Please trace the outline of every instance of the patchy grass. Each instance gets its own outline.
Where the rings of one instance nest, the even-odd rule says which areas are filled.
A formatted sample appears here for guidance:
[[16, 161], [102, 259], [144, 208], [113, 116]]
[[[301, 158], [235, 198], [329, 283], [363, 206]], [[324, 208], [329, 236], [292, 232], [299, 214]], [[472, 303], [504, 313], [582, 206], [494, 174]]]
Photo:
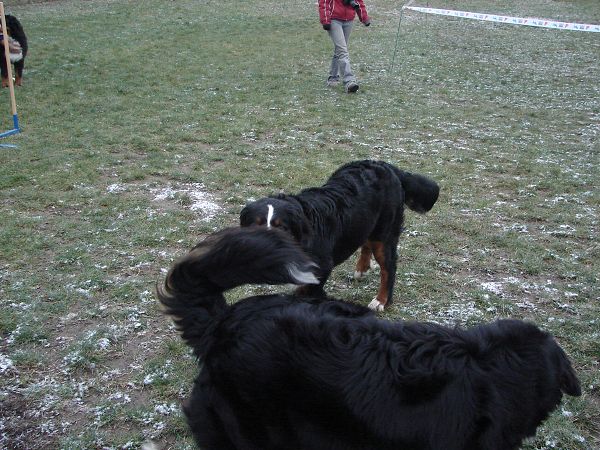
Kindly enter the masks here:
[[[206, 234], [237, 222], [237, 215], [247, 200], [283, 190], [291, 192], [322, 183], [338, 165], [359, 158], [379, 158], [434, 178], [443, 186], [440, 201], [426, 217], [409, 214], [401, 243], [395, 303], [382, 317], [469, 325], [502, 317], [530, 319], [555, 335], [572, 358], [584, 385], [584, 396], [566, 400], [525, 449], [591, 449], [600, 447], [600, 325], [598, 247], [600, 96], [600, 42], [594, 33], [563, 32], [404, 13], [394, 71], [390, 71], [400, 12], [397, 1], [370, 0], [371, 28], [355, 26], [350, 51], [362, 88], [356, 96], [324, 87], [331, 49], [312, 2], [297, 4], [251, 0], [245, 2], [79, 1], [5, 2], [6, 11], [20, 17], [31, 40], [23, 87], [16, 91], [23, 133], [4, 140], [20, 147], [0, 149], [0, 448], [137, 448], [150, 438], [166, 448], [190, 448], [192, 444], [179, 409], [197, 369], [187, 349], [157, 307], [152, 290], [172, 262]], [[470, 0], [451, 1], [428, 1], [429, 6], [599, 24], [597, 0], [519, 2]], [[329, 293], [365, 305], [377, 287], [377, 269], [358, 283], [351, 278], [353, 260], [335, 270], [328, 287]], [[230, 293], [231, 302], [249, 294], [286, 288], [242, 287]], [[7, 101], [0, 128], [12, 128]]]

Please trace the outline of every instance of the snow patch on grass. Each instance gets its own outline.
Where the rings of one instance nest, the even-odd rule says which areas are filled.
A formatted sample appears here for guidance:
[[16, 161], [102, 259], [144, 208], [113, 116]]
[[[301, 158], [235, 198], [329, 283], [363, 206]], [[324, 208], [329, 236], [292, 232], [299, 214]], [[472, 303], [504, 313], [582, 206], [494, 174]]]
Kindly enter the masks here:
[[14, 365], [12, 361], [8, 356], [1, 354], [0, 355], [0, 374], [4, 374], [10, 371], [14, 370]]
[[[182, 205], [200, 216], [200, 219], [207, 222], [213, 219], [222, 209], [213, 195], [208, 192], [203, 184], [199, 183], [183, 183], [175, 185], [169, 184], [159, 187], [147, 183], [141, 184], [130, 183], [132, 184], [115, 183], [110, 185], [106, 188], [107, 193], [117, 195], [126, 194], [138, 194], [142, 192], [149, 192], [152, 196], [153, 201], [158, 202], [171, 202]], [[153, 218], [157, 212], [148, 209], [148, 217]]]
[[[222, 209], [215, 201], [212, 195], [205, 191], [204, 186], [199, 183], [190, 183], [188, 184], [182, 184], [175, 187], [171, 186], [150, 189], [155, 201], [166, 201], [164, 200], [177, 201], [179, 198], [181, 202], [190, 203], [187, 205], [189, 209], [202, 215], [202, 220], [209, 221]], [[185, 201], [186, 195], [189, 200]]]

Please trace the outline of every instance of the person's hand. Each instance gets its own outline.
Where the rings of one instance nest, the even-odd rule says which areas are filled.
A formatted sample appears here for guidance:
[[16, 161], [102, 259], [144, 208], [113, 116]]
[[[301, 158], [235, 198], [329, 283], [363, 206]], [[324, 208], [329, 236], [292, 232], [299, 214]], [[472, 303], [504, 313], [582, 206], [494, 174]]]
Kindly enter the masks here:
[[322, 26], [324, 30], [329, 31], [331, 29], [331, 25], [329, 24], [323, 24]]
[[363, 22], [364, 26], [369, 27], [371, 23], [370, 20], [366, 20], [368, 21]]

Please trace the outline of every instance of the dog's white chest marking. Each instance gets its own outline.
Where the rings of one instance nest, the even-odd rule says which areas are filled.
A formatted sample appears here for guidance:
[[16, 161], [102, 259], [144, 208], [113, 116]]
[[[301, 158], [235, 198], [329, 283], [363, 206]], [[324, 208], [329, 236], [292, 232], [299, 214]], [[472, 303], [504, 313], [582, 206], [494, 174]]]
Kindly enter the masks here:
[[271, 223], [274, 213], [274, 207], [270, 204], [268, 204], [267, 224], [268, 229], [269, 228], [271, 227]]

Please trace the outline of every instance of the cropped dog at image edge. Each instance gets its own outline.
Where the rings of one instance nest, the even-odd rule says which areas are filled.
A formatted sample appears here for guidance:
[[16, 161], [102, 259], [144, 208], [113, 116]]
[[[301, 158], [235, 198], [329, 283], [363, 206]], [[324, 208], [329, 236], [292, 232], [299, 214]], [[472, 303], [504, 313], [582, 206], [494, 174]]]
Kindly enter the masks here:
[[[7, 29], [9, 37], [9, 45], [11, 57], [11, 62], [14, 66], [15, 74], [15, 85], [20, 86], [22, 85], [25, 58], [28, 52], [28, 44], [26, 35], [20, 22], [17, 18], [8, 14], [5, 16]], [[2, 87], [9, 87], [8, 74], [8, 69], [3, 44], [0, 48], [0, 67], [2, 79]]]
[[249, 297], [228, 306], [223, 295], [224, 291], [248, 283], [284, 284], [317, 284], [316, 267], [288, 234], [271, 227], [234, 228], [212, 235], [171, 267], [164, 285], [158, 288], [158, 299], [198, 358], [201, 369], [183, 409], [197, 444], [204, 450], [268, 450], [272, 449], [335, 450], [516, 450], [561, 402], [563, 393], [574, 396], [581, 395], [580, 384], [565, 353], [551, 336], [534, 325], [516, 320], [501, 320], [467, 329], [451, 328], [431, 323], [392, 322], [380, 319], [366, 307], [333, 299], [280, 294]]

